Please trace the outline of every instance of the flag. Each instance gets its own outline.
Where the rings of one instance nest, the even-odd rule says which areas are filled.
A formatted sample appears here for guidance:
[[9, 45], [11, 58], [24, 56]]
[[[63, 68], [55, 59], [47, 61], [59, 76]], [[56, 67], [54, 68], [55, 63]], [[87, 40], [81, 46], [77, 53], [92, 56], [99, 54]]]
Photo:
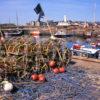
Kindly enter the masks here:
[[37, 5], [34, 9], [35, 12], [37, 12], [35, 13], [39, 15], [38, 20], [39, 22], [42, 17], [43, 19], [44, 13], [40, 4], [41, 3], [38, 4]]

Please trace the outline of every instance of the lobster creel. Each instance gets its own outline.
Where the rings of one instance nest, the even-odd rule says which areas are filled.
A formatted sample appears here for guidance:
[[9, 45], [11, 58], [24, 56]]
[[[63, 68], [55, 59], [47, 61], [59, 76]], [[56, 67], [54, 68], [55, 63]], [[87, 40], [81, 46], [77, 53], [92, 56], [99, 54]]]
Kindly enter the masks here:
[[70, 62], [71, 58], [71, 54], [70, 50], [63, 45], [65, 43], [59, 39], [52, 40], [52, 39], [41, 40], [41, 38], [39, 42], [37, 42], [35, 38], [30, 36], [23, 36], [19, 37], [15, 37], [10, 39], [7, 39], [1, 46], [0, 44], [0, 48], [2, 52], [2, 54], [0, 51], [0, 74], [2, 78], [2, 79], [6, 77], [10, 79], [15, 79], [11, 77], [16, 77], [18, 79], [25, 79], [30, 77], [32, 73], [46, 73], [44, 72], [49, 71], [50, 67], [48, 63], [48, 62], [52, 60], [56, 62], [56, 66], [58, 66], [58, 67], [62, 65], [66, 67], [69, 62]]

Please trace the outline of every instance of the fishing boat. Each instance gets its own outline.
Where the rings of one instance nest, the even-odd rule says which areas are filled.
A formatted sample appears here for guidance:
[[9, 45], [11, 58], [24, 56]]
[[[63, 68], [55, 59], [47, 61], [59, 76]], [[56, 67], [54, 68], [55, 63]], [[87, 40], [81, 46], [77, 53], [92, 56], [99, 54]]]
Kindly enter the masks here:
[[66, 34], [66, 32], [65, 32], [61, 30], [62, 31], [57, 31], [54, 36], [58, 38], [65, 38], [75, 36], [72, 34]]
[[24, 31], [18, 31], [14, 32], [10, 32], [8, 33], [8, 32], [4, 34], [8, 34], [9, 37], [10, 36], [20, 36], [24, 35]]
[[40, 35], [40, 31], [36, 30], [38, 31], [31, 31], [30, 34], [35, 37], [38, 37]]
[[[83, 55], [88, 57], [97, 58], [98, 59], [100, 58], [100, 48], [97, 47], [97, 45], [94, 45], [94, 44], [93, 45], [87, 44], [87, 45], [86, 44], [84, 45], [85, 44], [71, 43], [71, 45], [69, 49], [71, 50], [73, 55], [76, 55], [76, 56], [83, 56]], [[96, 46], [94, 47], [94, 46]], [[94, 45], [94, 46], [93, 45]]]

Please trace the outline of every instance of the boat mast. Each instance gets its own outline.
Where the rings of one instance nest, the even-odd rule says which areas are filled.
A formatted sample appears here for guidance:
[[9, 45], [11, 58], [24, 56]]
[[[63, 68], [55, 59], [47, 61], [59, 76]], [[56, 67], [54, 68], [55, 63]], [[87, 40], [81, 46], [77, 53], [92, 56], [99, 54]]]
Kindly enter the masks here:
[[17, 32], [19, 27], [18, 26], [19, 23], [18, 16], [17, 10], [16, 12], [16, 20], [17, 30]]
[[9, 25], [11, 23], [10, 16], [9, 17]]
[[96, 22], [96, 11], [95, 13], [96, 9], [96, 3], [94, 3], [93, 12], [93, 19], [94, 25]]

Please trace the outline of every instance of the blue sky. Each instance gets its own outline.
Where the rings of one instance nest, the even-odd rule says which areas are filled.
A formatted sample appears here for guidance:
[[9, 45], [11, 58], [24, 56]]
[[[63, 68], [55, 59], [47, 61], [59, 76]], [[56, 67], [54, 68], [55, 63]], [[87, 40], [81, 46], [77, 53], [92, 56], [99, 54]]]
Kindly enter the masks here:
[[100, 21], [100, 15], [99, 11], [100, 7], [100, 0], [0, 0], [0, 23], [8, 23], [10, 19], [10, 22], [15, 23], [16, 23], [16, 12], [17, 12], [19, 19], [19, 24], [24, 24], [32, 20], [37, 20], [37, 16], [33, 9], [34, 9], [35, 6], [39, 3], [41, 3], [42, 6], [46, 16], [49, 20], [55, 20], [55, 21], [59, 20], [63, 20], [63, 16], [66, 15], [68, 19], [74, 21], [78, 20], [87, 21], [93, 21], [93, 13], [94, 3], [96, 3], [96, 11], [95, 9], [96, 17], [96, 21]]

